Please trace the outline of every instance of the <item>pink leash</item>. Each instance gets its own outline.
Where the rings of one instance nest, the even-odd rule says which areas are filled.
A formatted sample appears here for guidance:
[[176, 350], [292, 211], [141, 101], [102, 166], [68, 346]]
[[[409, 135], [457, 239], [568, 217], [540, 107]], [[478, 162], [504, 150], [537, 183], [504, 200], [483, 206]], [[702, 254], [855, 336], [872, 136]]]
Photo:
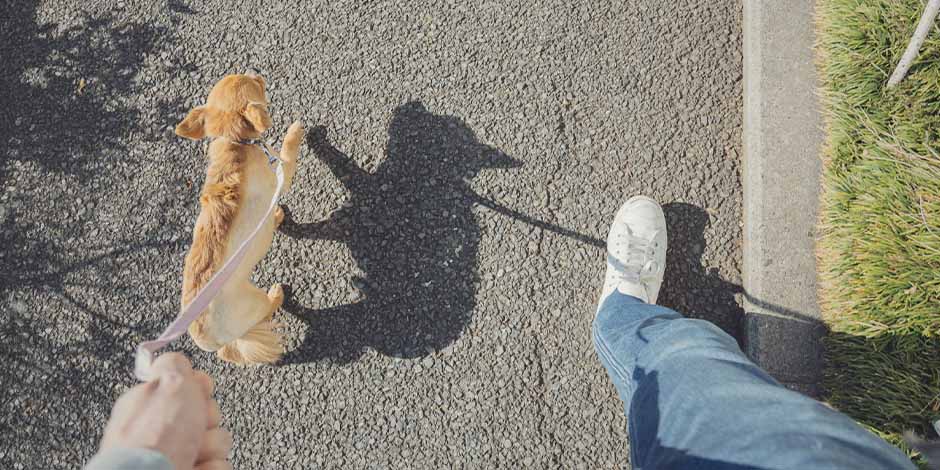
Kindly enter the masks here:
[[134, 374], [140, 381], [148, 381], [154, 379], [150, 370], [154, 357], [154, 353], [182, 335], [187, 331], [188, 327], [209, 305], [243, 260], [251, 243], [255, 238], [276, 207], [284, 181], [284, 175], [280, 160], [273, 156], [264, 143], [257, 143], [268, 157], [270, 161], [277, 161], [275, 171], [277, 183], [275, 191], [268, 209], [248, 238], [244, 240], [233, 255], [198, 293], [158, 338], [141, 343], [137, 346], [136, 353]]

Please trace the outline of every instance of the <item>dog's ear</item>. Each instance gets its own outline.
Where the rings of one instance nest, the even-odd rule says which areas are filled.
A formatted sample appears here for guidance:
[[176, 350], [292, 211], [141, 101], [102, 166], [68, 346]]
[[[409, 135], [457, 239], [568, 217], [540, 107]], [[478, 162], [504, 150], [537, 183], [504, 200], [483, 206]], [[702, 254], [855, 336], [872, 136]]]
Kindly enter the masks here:
[[263, 93], [266, 89], [266, 83], [263, 78], [259, 75], [251, 75], [251, 78], [257, 82], [261, 87]]
[[256, 132], [260, 134], [272, 126], [272, 122], [267, 112], [265, 104], [253, 102], [248, 104], [242, 112], [243, 117], [249, 122]]
[[184, 119], [184, 120], [177, 125], [174, 132], [179, 136], [195, 140], [201, 139], [205, 137], [205, 128], [206, 108], [202, 105], [191, 110]]

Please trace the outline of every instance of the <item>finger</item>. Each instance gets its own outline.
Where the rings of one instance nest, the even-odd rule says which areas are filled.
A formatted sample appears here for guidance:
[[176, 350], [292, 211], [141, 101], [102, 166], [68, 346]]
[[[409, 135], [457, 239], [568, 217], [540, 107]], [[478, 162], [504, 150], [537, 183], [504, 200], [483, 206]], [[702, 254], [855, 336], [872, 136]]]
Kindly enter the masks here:
[[138, 384], [124, 392], [118, 399], [112, 409], [111, 415], [112, 419], [119, 419], [123, 420], [130, 419], [134, 416], [136, 412], [143, 408], [144, 404], [152, 395], [158, 385], [155, 381]]
[[181, 354], [177, 353], [167, 353], [159, 357], [153, 364], [153, 373], [156, 378], [151, 382], [157, 385], [158, 393], [164, 393], [175, 394], [191, 388], [183, 386], [193, 378], [191, 364], [187, 358]]
[[202, 388], [205, 393], [206, 398], [211, 398], [213, 392], [214, 386], [214, 381], [209, 375], [202, 371], [198, 371], [194, 373], [198, 383], [200, 383]]
[[204, 462], [197, 465], [194, 470], [232, 470], [233, 468], [229, 462], [225, 460], [212, 460], [214, 461]]
[[215, 460], [224, 460], [232, 448], [233, 442], [231, 433], [224, 429], [220, 428], [214, 428], [207, 431], [203, 438], [203, 442], [196, 460], [198, 462], [205, 462]]
[[118, 399], [112, 409], [112, 415], [118, 414], [129, 409], [135, 408], [139, 402], [143, 400], [147, 395], [148, 389], [152, 389], [152, 385], [148, 383], [141, 384], [138, 384], [124, 392]]
[[148, 390], [153, 388], [154, 384], [149, 383], [147, 384], [139, 384], [129, 390], [119, 397], [112, 409], [101, 440], [101, 448], [104, 449], [111, 447], [123, 434], [122, 429], [137, 415], [136, 411], [140, 409], [142, 405], [149, 395]]
[[219, 426], [221, 422], [221, 413], [220, 408], [218, 404], [215, 400], [210, 400], [208, 403], [208, 420], [207, 429], [215, 428]]
[[160, 356], [155, 360], [152, 366], [155, 376], [160, 377], [163, 373], [172, 372], [176, 372], [185, 377], [191, 376], [193, 372], [192, 365], [188, 358], [182, 354], [173, 352], [175, 353], [167, 353]]

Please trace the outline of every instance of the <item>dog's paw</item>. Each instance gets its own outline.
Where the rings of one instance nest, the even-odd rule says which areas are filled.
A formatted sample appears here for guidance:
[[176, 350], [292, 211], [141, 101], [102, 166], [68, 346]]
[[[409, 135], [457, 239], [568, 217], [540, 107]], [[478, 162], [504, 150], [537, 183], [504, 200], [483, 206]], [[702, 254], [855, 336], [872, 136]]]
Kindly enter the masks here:
[[273, 216], [274, 217], [275, 227], [276, 228], [280, 227], [285, 217], [285, 212], [281, 206], [276, 206]]
[[280, 283], [276, 283], [270, 287], [267, 293], [267, 297], [271, 300], [271, 302], [279, 306], [283, 303], [284, 297], [285, 297], [283, 288]]
[[299, 121], [295, 121], [289, 128], [285, 137], [285, 146], [299, 145], [303, 140], [305, 132], [303, 124]]

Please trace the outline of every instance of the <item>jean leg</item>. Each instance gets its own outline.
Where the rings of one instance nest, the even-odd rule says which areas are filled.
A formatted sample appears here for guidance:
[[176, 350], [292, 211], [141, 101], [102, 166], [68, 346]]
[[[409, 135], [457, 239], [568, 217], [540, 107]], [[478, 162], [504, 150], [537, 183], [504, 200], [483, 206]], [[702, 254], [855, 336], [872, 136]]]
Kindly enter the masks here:
[[615, 292], [601, 306], [594, 321], [593, 336], [596, 350], [623, 402], [628, 418], [633, 469], [693, 468], [697, 469], [884, 468], [913, 468], [911, 462], [897, 449], [857, 425], [854, 421], [810, 398], [784, 388], [743, 354], [734, 339], [709, 322], [684, 318], [674, 311]]

